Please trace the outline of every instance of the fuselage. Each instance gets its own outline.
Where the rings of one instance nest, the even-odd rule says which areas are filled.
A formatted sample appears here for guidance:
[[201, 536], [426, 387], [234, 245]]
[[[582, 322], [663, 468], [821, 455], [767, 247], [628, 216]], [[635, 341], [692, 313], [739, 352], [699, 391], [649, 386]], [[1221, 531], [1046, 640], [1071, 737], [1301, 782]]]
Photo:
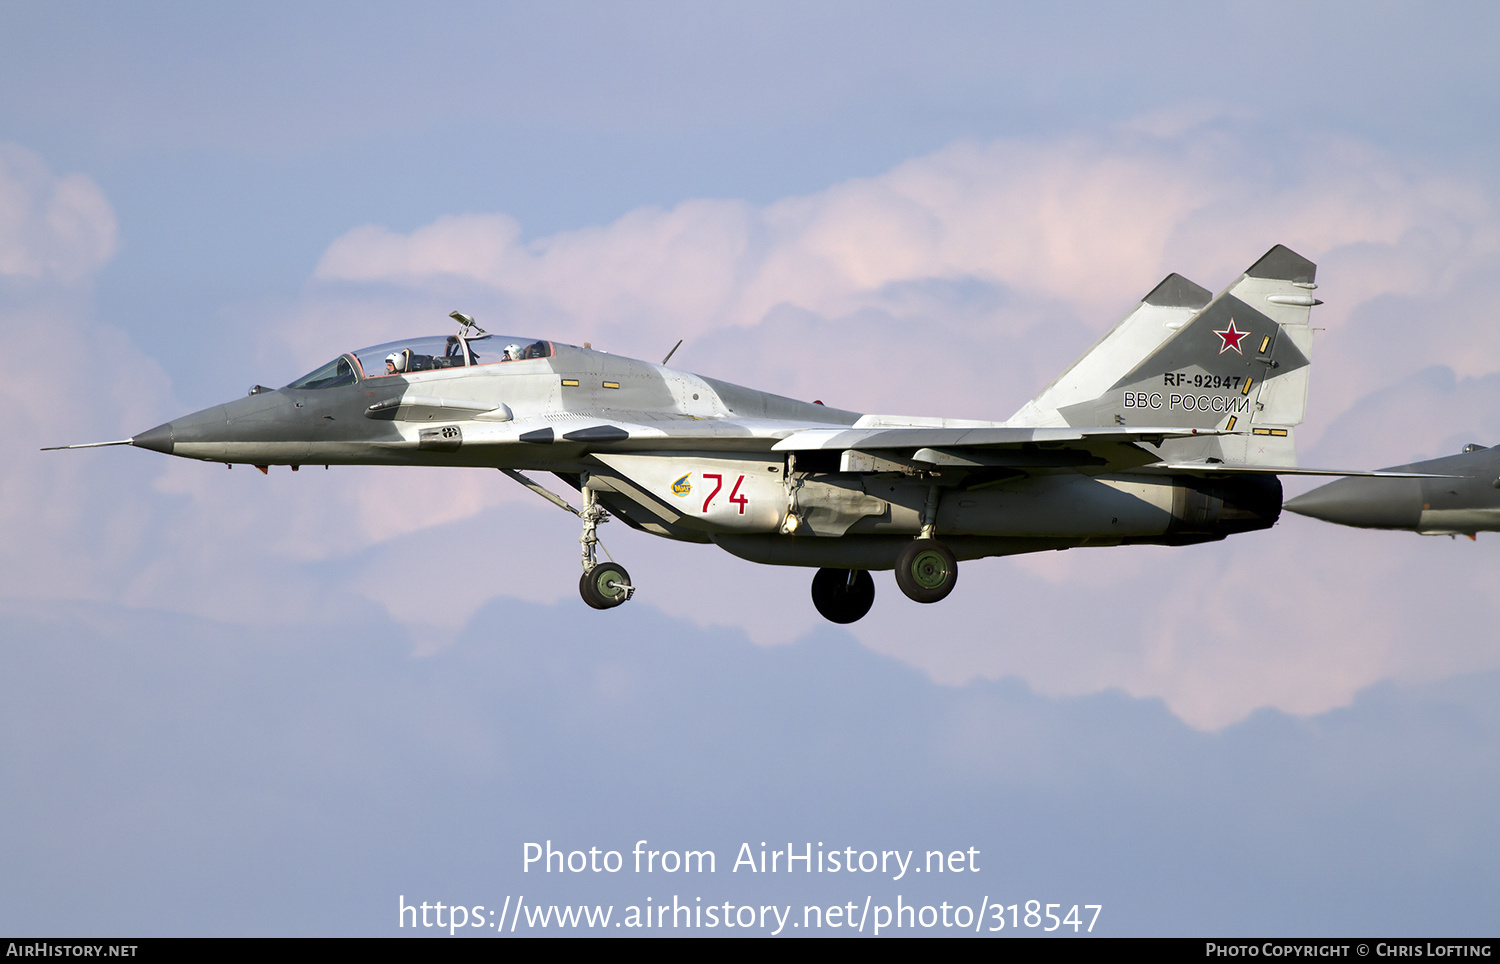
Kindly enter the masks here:
[[[252, 465], [421, 464], [530, 468], [545, 471], [586, 471], [585, 453], [603, 443], [618, 451], [681, 447], [767, 451], [792, 428], [853, 426], [859, 414], [756, 391], [609, 353], [550, 342], [513, 340], [536, 350], [539, 357], [491, 361], [506, 338], [464, 339], [474, 363], [391, 373], [379, 368], [388, 347], [438, 339], [412, 339], [346, 354], [318, 371], [346, 362], [347, 368], [318, 384], [317, 372], [277, 390], [258, 387], [248, 396], [179, 418], [133, 438], [134, 445], [188, 458]], [[690, 439], [672, 429], [692, 424]]]
[[1087, 454], [1034, 446], [990, 464], [919, 466], [860, 451], [785, 452], [776, 444], [801, 431], [866, 426], [997, 426], [1004, 423], [873, 417], [767, 393], [605, 352], [546, 341], [450, 336], [391, 343], [347, 354], [281, 389], [264, 389], [159, 426], [132, 439], [132, 444], [181, 457], [261, 467], [356, 464], [471, 466], [552, 472], [578, 490], [586, 485], [604, 506], [635, 528], [682, 541], [713, 542], [742, 557], [766, 563], [866, 569], [888, 568], [929, 517], [958, 558], [1130, 542], [1187, 543], [1271, 525], [1280, 511], [1280, 485], [1274, 477], [1203, 479], [1147, 471], [1094, 474]]

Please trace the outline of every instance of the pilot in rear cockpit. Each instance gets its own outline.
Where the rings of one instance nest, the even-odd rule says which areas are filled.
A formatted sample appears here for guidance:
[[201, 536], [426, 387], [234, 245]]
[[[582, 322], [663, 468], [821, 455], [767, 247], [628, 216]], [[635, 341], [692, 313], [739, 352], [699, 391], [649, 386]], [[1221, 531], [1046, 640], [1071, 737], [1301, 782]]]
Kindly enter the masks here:
[[463, 346], [458, 337], [450, 335], [447, 339], [442, 367], [465, 367], [465, 360]]

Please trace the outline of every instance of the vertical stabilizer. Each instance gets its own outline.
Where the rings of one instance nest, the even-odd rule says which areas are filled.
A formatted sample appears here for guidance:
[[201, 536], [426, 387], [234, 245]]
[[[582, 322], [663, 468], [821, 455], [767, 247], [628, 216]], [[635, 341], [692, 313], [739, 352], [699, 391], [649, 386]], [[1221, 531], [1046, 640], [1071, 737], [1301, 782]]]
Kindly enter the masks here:
[[1212, 293], [1179, 274], [1174, 273], [1167, 276], [1123, 318], [1067, 369], [1008, 420], [1008, 424], [1022, 426], [1063, 426], [1069, 424], [1060, 413], [1060, 409], [1097, 398], [1104, 393], [1141, 360], [1156, 349], [1211, 301]]
[[1278, 244], [1232, 283], [1093, 397], [1068, 399], [1055, 408], [1065, 424], [1076, 426], [1120, 426], [1202, 428], [1230, 434], [1167, 443], [1162, 454], [1171, 460], [1211, 459], [1236, 463], [1296, 465], [1293, 428], [1304, 420], [1311, 353], [1310, 308], [1320, 302], [1312, 296], [1316, 265]]
[[1266, 373], [1252, 420], [1252, 435], [1222, 439], [1221, 446], [1226, 460], [1251, 463], [1297, 465], [1293, 429], [1305, 420], [1312, 349], [1311, 307], [1322, 303], [1311, 294], [1315, 289], [1316, 265], [1282, 245], [1276, 245], [1231, 286], [1227, 294], [1255, 307], [1280, 325], [1278, 339], [1282, 354], [1289, 354], [1292, 347], [1307, 363], [1271, 367]]

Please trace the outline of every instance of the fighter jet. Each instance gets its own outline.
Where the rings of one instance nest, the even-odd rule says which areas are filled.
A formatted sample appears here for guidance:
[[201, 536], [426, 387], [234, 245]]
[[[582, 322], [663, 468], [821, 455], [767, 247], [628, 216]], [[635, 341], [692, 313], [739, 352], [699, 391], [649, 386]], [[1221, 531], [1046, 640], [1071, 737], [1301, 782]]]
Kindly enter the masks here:
[[[598, 526], [613, 517], [640, 531], [683, 542], [711, 544], [752, 562], [816, 568], [811, 595], [818, 611], [833, 622], [851, 623], [869, 612], [875, 593], [871, 570], [894, 570], [899, 589], [917, 603], [936, 603], [955, 589], [959, 560], [1087, 546], [1200, 543], [1273, 525], [1282, 507], [1281, 474], [1367, 474], [1297, 467], [1293, 432], [1304, 416], [1310, 364], [1315, 265], [1278, 244], [1217, 296], [1175, 273], [1162, 281], [1090, 350], [1007, 421], [986, 421], [863, 414], [761, 392], [701, 375], [650, 363], [551, 340], [490, 334], [455, 310], [455, 333], [392, 342], [344, 354], [278, 390], [256, 386], [245, 396], [112, 443], [205, 461], [270, 466], [368, 464], [494, 467], [582, 520], [580, 595], [595, 609], [618, 607], [637, 589], [622, 565], [597, 559]], [[578, 507], [523, 473], [550, 472], [578, 494]], [[923, 371], [940, 377], [943, 359], [932, 356]]]
[[1479, 531], [1500, 531], [1500, 449], [1470, 444], [1458, 455], [1393, 467], [1385, 472], [1423, 474], [1433, 477], [1379, 478], [1351, 478], [1332, 482], [1288, 501], [1284, 507], [1302, 515], [1344, 525], [1369, 528], [1407, 530], [1426, 535], [1474, 535]]

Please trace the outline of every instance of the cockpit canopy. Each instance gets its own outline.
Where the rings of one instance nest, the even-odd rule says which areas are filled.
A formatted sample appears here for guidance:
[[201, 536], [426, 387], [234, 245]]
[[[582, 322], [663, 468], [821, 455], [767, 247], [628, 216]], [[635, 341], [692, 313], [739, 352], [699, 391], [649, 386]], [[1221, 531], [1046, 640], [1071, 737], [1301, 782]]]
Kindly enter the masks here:
[[290, 389], [322, 389], [350, 385], [363, 378], [373, 378], [452, 368], [468, 367], [552, 357], [552, 342], [486, 334], [469, 337], [461, 335], [433, 336], [400, 340], [362, 349], [340, 357], [286, 386]]

